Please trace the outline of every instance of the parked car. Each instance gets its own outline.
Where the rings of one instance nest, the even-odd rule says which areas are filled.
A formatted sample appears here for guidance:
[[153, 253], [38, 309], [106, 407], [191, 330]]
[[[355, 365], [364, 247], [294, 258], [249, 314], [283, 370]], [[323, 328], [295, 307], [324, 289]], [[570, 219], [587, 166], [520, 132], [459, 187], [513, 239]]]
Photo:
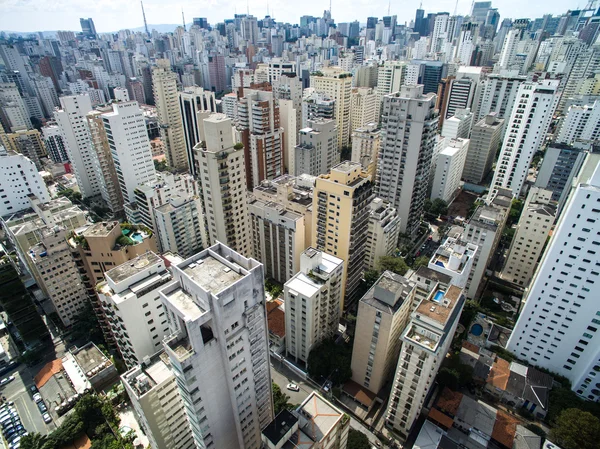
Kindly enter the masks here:
[[35, 386], [37, 385], [33, 385], [29, 387], [29, 389], [32, 395], [37, 394], [35, 393], [39, 393], [39, 391], [37, 387]]
[[33, 395], [33, 400], [37, 403], [42, 401], [43, 400], [41, 394], [38, 392]]
[[51, 416], [47, 413], [44, 413], [43, 415], [43, 419], [45, 423], [50, 423], [52, 420]]
[[286, 387], [289, 390], [297, 392], [301, 390], [300, 389], [297, 384], [292, 383], [288, 383]]
[[47, 411], [47, 407], [43, 401], [41, 401], [37, 403], [38, 408], [42, 414], [46, 413]]
[[8, 377], [1, 380], [0, 381], [0, 386], [3, 386], [7, 384], [15, 379], [15, 377], [11, 375], [12, 376], [8, 376]]

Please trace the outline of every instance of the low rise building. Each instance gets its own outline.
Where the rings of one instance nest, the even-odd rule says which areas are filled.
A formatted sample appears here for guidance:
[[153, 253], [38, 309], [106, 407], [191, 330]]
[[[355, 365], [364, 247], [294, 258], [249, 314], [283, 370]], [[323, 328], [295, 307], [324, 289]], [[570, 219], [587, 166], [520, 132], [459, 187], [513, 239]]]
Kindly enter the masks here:
[[91, 342], [81, 347], [72, 349], [69, 352], [77, 365], [80, 374], [83, 374], [92, 387], [97, 391], [99, 391], [108, 386], [118, 381], [119, 377], [118, 373], [114, 364], [94, 343]]

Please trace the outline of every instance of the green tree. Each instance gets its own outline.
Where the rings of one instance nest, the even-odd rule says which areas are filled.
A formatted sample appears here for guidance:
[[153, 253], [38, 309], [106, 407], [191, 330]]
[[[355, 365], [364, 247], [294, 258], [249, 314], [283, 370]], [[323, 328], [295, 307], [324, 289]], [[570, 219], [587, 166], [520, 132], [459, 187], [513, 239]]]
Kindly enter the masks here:
[[415, 270], [421, 267], [427, 267], [429, 263], [429, 257], [425, 256], [421, 256], [417, 258], [414, 260], [412, 267]]
[[550, 432], [550, 439], [555, 443], [565, 449], [594, 449], [598, 447], [598, 441], [600, 441], [600, 419], [588, 412], [573, 408], [570, 408], [563, 411], [557, 420], [556, 425]]
[[447, 387], [452, 390], [457, 390], [459, 386], [459, 373], [454, 369], [444, 367], [440, 369], [437, 378], [438, 383], [442, 386]]
[[379, 259], [378, 264], [379, 271], [384, 271], [388, 270], [400, 275], [404, 275], [408, 271], [409, 267], [406, 263], [404, 259], [400, 257], [388, 256], [384, 256]]
[[25, 449], [42, 449], [47, 441], [47, 437], [38, 433], [29, 433], [21, 438], [19, 447]]
[[159, 172], [169, 171], [169, 168], [167, 163], [166, 160], [159, 161], [155, 159], [154, 162], [155, 170]]
[[336, 385], [344, 384], [351, 376], [351, 366], [352, 344], [341, 343], [337, 344], [334, 339], [329, 339], [322, 342], [311, 350], [308, 359], [308, 372], [313, 379], [320, 381], [324, 378], [330, 380]]
[[347, 449], [370, 449], [371, 447], [369, 440], [366, 434], [357, 430], [350, 428], [349, 430], [347, 444]]
[[366, 270], [363, 277], [366, 289], [368, 289], [377, 281], [380, 276], [380, 272], [377, 270], [373, 269], [370, 269]]
[[448, 211], [448, 205], [445, 201], [440, 198], [433, 199], [435, 200], [426, 199], [424, 203], [424, 212], [428, 215], [432, 217], [436, 218], [441, 215], [447, 215]]
[[274, 411], [275, 415], [279, 414], [283, 410], [288, 409], [286, 410], [291, 410], [294, 406], [288, 402], [290, 398], [288, 395], [282, 392], [280, 387], [274, 382], [272, 382], [272, 387], [274, 407]]

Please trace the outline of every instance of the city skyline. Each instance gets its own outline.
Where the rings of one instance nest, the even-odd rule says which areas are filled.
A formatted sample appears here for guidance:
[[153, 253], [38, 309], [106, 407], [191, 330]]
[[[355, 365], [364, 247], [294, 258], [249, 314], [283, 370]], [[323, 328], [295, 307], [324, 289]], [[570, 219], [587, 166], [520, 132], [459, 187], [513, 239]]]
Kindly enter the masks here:
[[[29, 32], [67, 30], [76, 31], [80, 30], [79, 17], [93, 17], [98, 33], [115, 32], [119, 30], [144, 27], [141, 9], [139, 2], [124, 3], [114, 0], [102, 0], [92, 4], [82, 5], [66, 0], [36, 4], [34, 9], [31, 1], [4, 0], [2, 8], [4, 12], [0, 18], [0, 31], [25, 33]], [[293, 11], [280, 0], [256, 0], [246, 3], [236, 0], [217, 3], [213, 1], [206, 7], [199, 8], [196, 3], [189, 1], [181, 2], [166, 10], [158, 0], [145, 0], [144, 7], [147, 21], [150, 27], [154, 25], [182, 25], [182, 9], [188, 25], [194, 17], [206, 17], [211, 25], [233, 17], [234, 13], [243, 14], [249, 12], [258, 18], [264, 17], [268, 11], [270, 16], [283, 23], [298, 23], [301, 15], [311, 15], [319, 17], [323, 14], [325, 4], [310, 0], [301, 11]], [[331, 6], [332, 16], [337, 23], [358, 20], [362, 25], [369, 16], [377, 17], [388, 14], [389, 1], [380, 0], [373, 2], [366, 0], [360, 0], [349, 5], [333, 2]], [[545, 2], [543, 14], [534, 4], [515, 0], [504, 0], [493, 5], [499, 11], [501, 18], [535, 18], [547, 14], [560, 14], [571, 6], [575, 10], [583, 5], [565, 5], [557, 0]], [[471, 2], [462, 1], [457, 3], [450, 0], [441, 0], [432, 5], [422, 3], [422, 7], [427, 13], [448, 12], [452, 15], [456, 9], [458, 15], [469, 15], [471, 8]], [[398, 16], [398, 24], [413, 21], [418, 4], [414, 4], [396, 5], [392, 4], [389, 13]]]

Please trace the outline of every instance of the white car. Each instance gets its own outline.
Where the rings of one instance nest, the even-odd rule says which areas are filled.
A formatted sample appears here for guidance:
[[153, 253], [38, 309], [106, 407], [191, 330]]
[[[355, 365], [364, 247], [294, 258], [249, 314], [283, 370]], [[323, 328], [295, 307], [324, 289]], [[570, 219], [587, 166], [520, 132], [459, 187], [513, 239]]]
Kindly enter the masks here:
[[300, 389], [297, 384], [292, 383], [288, 383], [290, 384], [287, 384], [286, 388], [289, 390], [297, 392], [301, 390]]
[[8, 377], [1, 380], [0, 382], [0, 386], [6, 385], [7, 384], [15, 379], [15, 377], [11, 375], [11, 376]]
[[42, 401], [42, 397], [41, 397], [40, 393], [35, 393], [33, 396], [33, 401], [37, 403]]
[[47, 413], [44, 413], [42, 416], [45, 423], [50, 423], [52, 420], [51, 416]]

